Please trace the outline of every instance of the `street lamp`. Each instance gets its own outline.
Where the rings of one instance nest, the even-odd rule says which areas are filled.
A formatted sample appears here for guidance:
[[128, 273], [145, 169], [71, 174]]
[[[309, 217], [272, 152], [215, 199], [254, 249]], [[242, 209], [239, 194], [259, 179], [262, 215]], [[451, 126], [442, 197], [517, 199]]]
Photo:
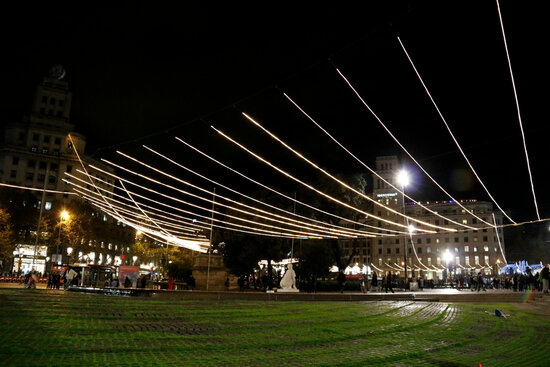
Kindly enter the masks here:
[[63, 221], [65, 221], [69, 219], [69, 213], [65, 210], [63, 210], [60, 214], [60, 218], [58, 236], [58, 240], [56, 252], [56, 258], [59, 266], [60, 265], [62, 264], [62, 259], [59, 259], [59, 248], [61, 240], [61, 228]]
[[447, 272], [450, 273], [449, 267], [449, 263], [452, 259], [453, 256], [447, 248], [443, 256], [446, 264]]
[[[397, 177], [397, 183], [401, 186], [402, 196], [402, 214], [405, 215], [405, 188], [410, 182], [409, 173], [403, 169], [398, 172]], [[408, 278], [407, 269], [407, 233], [404, 236], [404, 251], [403, 253], [405, 266], [404, 267], [404, 283], [406, 288]], [[407, 224], [407, 220], [404, 216], [404, 223]]]
[[132, 258], [133, 262], [134, 267], [135, 265], [135, 264], [138, 258], [135, 254]]
[[67, 250], [67, 254], [69, 257], [67, 264], [68, 266], [70, 263], [71, 255], [73, 251], [73, 248], [72, 247], [68, 247]]

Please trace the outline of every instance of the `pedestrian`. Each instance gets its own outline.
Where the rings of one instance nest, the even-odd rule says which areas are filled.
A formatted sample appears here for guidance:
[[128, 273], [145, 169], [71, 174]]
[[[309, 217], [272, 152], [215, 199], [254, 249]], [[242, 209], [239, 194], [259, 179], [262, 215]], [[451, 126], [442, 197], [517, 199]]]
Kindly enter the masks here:
[[384, 288], [385, 286], [385, 292], [387, 293], [389, 289], [393, 294], [394, 292], [394, 291], [392, 287], [392, 276], [391, 271], [388, 271], [386, 276], [385, 281]]
[[229, 290], [230, 282], [229, 277], [226, 277], [226, 279], [224, 283], [224, 284], [226, 291]]
[[141, 288], [146, 288], [147, 284], [147, 276], [145, 275], [143, 275], [141, 279]]
[[69, 288], [71, 286], [74, 279], [77, 275], [76, 271], [71, 267], [70, 267], [68, 271], [65, 274], [65, 279], [64, 288], [65, 290]]
[[545, 293], [549, 293], [550, 273], [550, 265], [546, 264], [544, 268], [542, 269], [540, 273], [540, 277], [542, 284], [542, 291]]
[[124, 288], [130, 288], [132, 286], [132, 282], [128, 276], [126, 276], [124, 282]]
[[346, 284], [346, 276], [342, 270], [340, 270], [338, 275], [337, 278], [337, 279], [339, 286], [340, 293], [342, 293], [344, 292], [344, 288]]
[[188, 286], [190, 290], [194, 290], [196, 286], [195, 278], [191, 275], [190, 275], [187, 281]]
[[481, 272], [479, 272], [477, 278], [477, 292], [479, 292], [482, 288], [484, 292], [486, 289], [483, 276]]
[[373, 291], [378, 291], [378, 282], [377, 275], [376, 271], [373, 271], [372, 274], [371, 285], [371, 289], [375, 290]]
[[361, 292], [363, 293], [367, 293], [367, 288], [365, 283], [365, 279], [363, 278], [362, 277], [360, 285], [361, 287]]

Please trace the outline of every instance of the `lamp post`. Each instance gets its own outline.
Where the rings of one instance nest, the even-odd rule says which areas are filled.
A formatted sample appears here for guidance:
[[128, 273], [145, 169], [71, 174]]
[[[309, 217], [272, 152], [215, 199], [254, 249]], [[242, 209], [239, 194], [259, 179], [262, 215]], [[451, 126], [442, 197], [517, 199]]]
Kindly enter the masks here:
[[138, 258], [135, 254], [132, 258], [133, 262], [134, 267], [136, 264], [136, 262]]
[[65, 210], [63, 210], [60, 214], [60, 218], [58, 235], [58, 239], [56, 251], [56, 258], [59, 266], [62, 262], [62, 259], [59, 259], [59, 248], [61, 240], [61, 229], [63, 221], [69, 219], [69, 213]]
[[[397, 182], [401, 187], [402, 195], [402, 214], [405, 215], [405, 187], [410, 183], [410, 179], [407, 170], [400, 170], [397, 176]], [[407, 233], [404, 236], [404, 254], [403, 252], [404, 260], [404, 284], [406, 289], [408, 277], [407, 270]], [[408, 224], [408, 220], [404, 216], [404, 224], [406, 225]]]
[[444, 254], [444, 260], [446, 264], [446, 269], [448, 274], [450, 273], [449, 268], [449, 263], [452, 259], [452, 255], [449, 250], [450, 249], [446, 249], [445, 253]]

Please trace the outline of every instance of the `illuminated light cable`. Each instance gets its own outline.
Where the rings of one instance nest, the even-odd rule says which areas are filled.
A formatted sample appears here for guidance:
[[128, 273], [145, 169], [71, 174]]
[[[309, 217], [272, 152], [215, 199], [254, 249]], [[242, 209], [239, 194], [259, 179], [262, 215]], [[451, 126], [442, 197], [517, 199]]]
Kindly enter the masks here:
[[[297, 182], [311, 190], [326, 198], [350, 209], [365, 215], [373, 217], [377, 219], [397, 226], [404, 227], [404, 225], [387, 220], [373, 215], [360, 209], [354, 207], [335, 198], [331, 196], [326, 194], [312, 186], [304, 182], [284, 171], [258, 155], [234, 140], [225, 134], [221, 131], [212, 126], [210, 127], [227, 139], [259, 160], [274, 169], [278, 172], [291, 179]], [[420, 229], [418, 229], [430, 233], [434, 233], [436, 232]]]
[[455, 221], [440, 214], [436, 211], [434, 211], [418, 202], [414, 199], [408, 195], [402, 190], [395, 186], [362, 161], [344, 146], [325, 129], [314, 119], [307, 113], [292, 99], [285, 93], [282, 93], [300, 112], [322, 131], [332, 140], [353, 158], [370, 172], [378, 178], [382, 180], [383, 182], [397, 191], [413, 202], [417, 202], [419, 206], [433, 214], [452, 223], [471, 229], [475, 229], [474, 228]]
[[[111, 204], [116, 208], [120, 215], [126, 214], [141, 220], [148, 219], [144, 215], [135, 213], [136, 212], [127, 208], [133, 208], [130, 204], [122, 203], [120, 201], [113, 199], [109, 199], [113, 202]], [[197, 232], [197, 228], [205, 229], [209, 229], [209, 227], [203, 226], [197, 226], [191, 230], [191, 228], [175, 224], [171, 222], [160, 219], [157, 219], [157, 222], [176, 229], [180, 231], [184, 235], [190, 235]], [[75, 188], [74, 190], [79, 193], [88, 200], [95, 202], [99, 200], [80, 190], [87, 190], [84, 188], [79, 186], [79, 189]], [[175, 215], [175, 218], [168, 218], [175, 221], [178, 219]], [[152, 213], [150, 214], [157, 215], [156, 213]], [[167, 218], [166, 216], [161, 217]], [[188, 233], [191, 232], [191, 234]], [[197, 235], [194, 236], [197, 237]]]
[[[204, 211], [212, 213], [212, 209], [202, 207], [198, 205], [184, 201], [184, 200], [176, 198], [172, 196], [158, 192], [152, 189], [123, 178], [92, 165], [89, 166], [93, 168], [98, 171], [117, 179], [122, 180], [133, 185], [142, 189], [156, 194], [189, 206], [200, 209]], [[306, 238], [312, 236], [318, 237], [319, 235], [316, 233], [309, 233], [275, 226], [259, 222], [254, 221], [240, 217], [230, 215], [214, 211], [214, 213], [245, 222], [254, 224], [265, 227], [282, 230], [284, 231], [297, 233]], [[104, 159], [103, 160], [115, 166], [118, 166]], [[324, 236], [330, 238], [338, 238], [335, 236]], [[162, 185], [164, 184], [160, 182], [152, 179], [149, 180], [153, 180]], [[119, 166], [121, 169], [125, 168]], [[236, 224], [231, 223], [232, 226]], [[150, 200], [149, 198], [146, 199]]]
[[[273, 221], [296, 227], [303, 228], [304, 226], [317, 228], [315, 230], [326, 233], [342, 235], [345, 237], [357, 237], [357, 232], [338, 230], [300, 221], [263, 210], [237, 201], [219, 194], [216, 196], [233, 204], [239, 205], [252, 210], [255, 210], [266, 215], [271, 215], [277, 218], [283, 219], [286, 221], [275, 219], [252, 213], [221, 203], [217, 202], [217, 204], [245, 214], [257, 216], [264, 219]], [[188, 182], [170, 174], [149, 165], [124, 153], [117, 151], [117, 153], [158, 173], [205, 193], [212, 194], [210, 191]], [[184, 191], [179, 191], [185, 194], [193, 196], [212, 203], [212, 200], [203, 198]], [[175, 190], [177, 189], [167, 186]], [[147, 178], [141, 175], [139, 176]], [[288, 223], [289, 221], [293, 223]]]
[[113, 207], [103, 204], [99, 205], [93, 202], [92, 205], [96, 206], [109, 215], [123, 223], [142, 232], [143, 233], [147, 233], [153, 236], [156, 236], [163, 239], [171, 244], [181, 247], [184, 247], [195, 251], [206, 252], [209, 247], [209, 242], [183, 239], [173, 236], [168, 236], [162, 233], [153, 230], [140, 224], [134, 222], [125, 217], [120, 215]]
[[0, 183], [0, 186], [4, 186], [6, 187], [20, 189], [33, 191], [37, 191], [51, 193], [60, 194], [64, 194], [75, 195], [74, 193], [55, 190], [43, 189], [36, 188], [24, 186], [8, 184], [4, 183]]
[[[279, 192], [270, 187], [255, 180], [228, 166], [205, 153], [178, 137], [174, 137], [179, 141], [188, 147], [193, 150], [216, 163], [221, 166], [242, 177], [251, 182], [255, 183], [263, 188], [289, 200], [304, 206], [313, 210], [330, 216], [348, 222], [361, 226], [371, 228], [378, 230], [385, 230], [390, 232], [399, 233], [404, 233], [402, 232], [386, 229], [355, 221], [352, 221], [349, 219], [320, 209]], [[386, 234], [376, 234], [384, 236]]]
[[[360, 235], [371, 234], [375, 235], [375, 233], [368, 232], [356, 230], [350, 230], [349, 228], [343, 227], [329, 223], [324, 222], [311, 218], [294, 213], [262, 201], [247, 195], [240, 192], [202, 175], [191, 169], [150, 148], [144, 145], [142, 146], [157, 155], [167, 160], [177, 166], [184, 169], [193, 174], [216, 185], [250, 200], [266, 206], [275, 210], [277, 210], [289, 215], [291, 215], [309, 221], [322, 224], [320, 226], [316, 226], [312, 224], [307, 224], [309, 225], [322, 228], [331, 227], [342, 231], [345, 233], [352, 233], [356, 235]], [[285, 217], [289, 220], [293, 220], [290, 217]], [[276, 214], [271, 213], [272, 215]], [[298, 221], [296, 222], [303, 223]]]
[[370, 264], [372, 268], [373, 268], [381, 273], [385, 272], [381, 269], [380, 269], [377, 267], [371, 262]]
[[[179, 192], [202, 200], [207, 202], [212, 203], [212, 199], [204, 198], [202, 197], [177, 188], [146, 176], [132, 171], [124, 167], [111, 162], [105, 159], [101, 159], [115, 167], [138, 176], [152, 182]], [[222, 213], [213, 210], [214, 213], [226, 216], [227, 217], [255, 224], [266, 227], [288, 231], [307, 236], [314, 235], [319, 237], [319, 233], [310, 233], [297, 230], [279, 227], [255, 221], [252, 221], [244, 218]], [[259, 217], [263, 219], [269, 220], [300, 228], [304, 228], [293, 223], [282, 222], [278, 220], [246, 211], [218, 202], [217, 201], [216, 205], [224, 207], [249, 215]], [[148, 188], [147, 190], [154, 192], [159, 195], [167, 197], [193, 207], [212, 212], [212, 210], [189, 202], [162, 194]], [[123, 178], [116, 176], [117, 179], [125, 181], [143, 189], [146, 189], [145, 187]], [[326, 238], [337, 238], [337, 236], [331, 235], [327, 235]], [[95, 169], [101, 170], [95, 166]], [[106, 174], [110, 173], [102, 171]], [[308, 230], [312, 230], [309, 227]], [[115, 175], [110, 174], [114, 177]]]
[[[271, 137], [297, 156], [313, 167], [337, 183], [365, 199], [393, 213], [408, 219], [413, 219], [410, 217], [391, 208], [386, 206], [367, 195], [355, 189], [326, 171], [287, 144], [275, 135], [265, 128], [259, 123], [244, 112], [242, 114], [251, 122], [261, 129]], [[415, 218], [414, 221], [422, 224], [428, 227], [440, 229], [454, 232], [457, 230], [432, 224]], [[382, 220], [382, 218], [372, 215], [375, 219]], [[389, 221], [385, 222], [395, 225], [395, 222]]]
[[510, 74], [512, 84], [518, 119], [522, 137], [523, 144], [530, 182], [533, 198], [534, 203], [536, 211], [537, 217], [540, 221], [540, 216], [536, 197], [528, 153], [526, 144], [526, 140], [522, 122], [518, 97], [512, 68], [511, 61], [506, 38], [500, 7], [499, 1], [496, 0], [500, 24], [507, 58], [508, 66]]
[[[499, 246], [504, 262], [507, 264], [507, 261], [503, 250], [499, 233], [498, 228], [496, 228], [494, 229], [496, 233]], [[494, 213], [492, 213], [493, 221], [496, 225], [496, 219]]]
[[352, 90], [362, 103], [369, 111], [387, 132], [401, 148], [411, 159], [433, 183], [455, 202], [463, 209], [471, 215], [478, 219], [482, 222], [490, 225], [492, 224], [488, 222], [479, 217], [469, 210], [463, 206], [460, 202], [455, 199], [432, 177], [408, 151], [391, 132], [387, 127], [364, 100], [357, 91], [348, 80], [340, 71], [337, 67], [336, 70], [337, 72]]
[[[204, 229], [209, 229], [209, 226], [202, 227], [198, 226], [194, 223], [190, 223], [187, 227], [181, 224], [181, 220], [184, 219], [191, 222], [194, 220], [192, 218], [188, 218], [175, 215], [174, 213], [168, 212], [146, 204], [140, 203], [141, 206], [154, 210], [154, 211], [170, 215], [171, 217], [168, 216], [150, 212], [149, 213], [162, 218], [169, 219], [176, 221], [179, 223], [177, 227], [180, 229], [184, 229], [188, 231], [196, 231], [196, 227]], [[81, 186], [73, 183], [73, 185], [79, 188], [95, 195], [99, 195], [97, 193]], [[129, 204], [123, 203], [120, 201], [113, 198], [108, 199], [121, 205], [132, 206]], [[116, 193], [112, 193], [112, 195], [120, 198], [127, 201], [131, 201], [122, 195]], [[84, 181], [74, 176], [67, 174], [71, 177], [79, 181], [84, 182]], [[96, 177], [92, 178], [96, 180], [102, 182], [107, 182]], [[108, 191], [105, 189], [100, 189], [103, 191]]]
[[[238, 228], [232, 228], [215, 224], [212, 226], [219, 228], [227, 229], [233, 231], [247, 233], [256, 235], [261, 236], [265, 236], [282, 238], [305, 238], [303, 239], [311, 238], [322, 239], [318, 236], [304, 237], [282, 233], [281, 232], [267, 231], [262, 229], [243, 226], [234, 223], [230, 223], [224, 222], [225, 224], [245, 228], [249, 228], [253, 229], [249, 231]], [[108, 207], [104, 204], [97, 200], [93, 200], [92, 206], [94, 205], [105, 211], [110, 212]], [[126, 218], [126, 223], [133, 222]], [[86, 194], [82, 194], [86, 197], [89, 195]], [[210, 229], [210, 227], [203, 227], [207, 229]], [[75, 191], [79, 191], [76, 188]], [[92, 200], [88, 197], [88, 200]]]
[[507, 218], [513, 223], [516, 222], [510, 217], [505, 212], [500, 206], [491, 194], [485, 185], [469, 160], [466, 155], [462, 148], [458, 142], [455, 136], [452, 132], [446, 120], [435, 101], [417, 69], [413, 61], [409, 55], [403, 43], [399, 36], [397, 38], [405, 54], [418, 78], [432, 103], [448, 131], [452, 139], [470, 168], [481, 185], [489, 197], [503, 214]]

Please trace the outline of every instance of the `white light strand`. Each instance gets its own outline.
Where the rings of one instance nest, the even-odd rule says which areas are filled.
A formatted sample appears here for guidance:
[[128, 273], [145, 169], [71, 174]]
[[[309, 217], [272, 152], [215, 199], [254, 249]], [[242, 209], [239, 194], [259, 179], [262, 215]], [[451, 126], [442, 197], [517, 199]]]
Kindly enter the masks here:
[[2, 183], [0, 183], [0, 186], [19, 189], [34, 191], [46, 192], [49, 193], [62, 194], [75, 195], [75, 193], [62, 191], [55, 190], [43, 189], [30, 187], [17, 185]]
[[517, 91], [516, 89], [515, 80], [513, 73], [510, 56], [509, 52], [502, 18], [499, 1], [496, 0], [499, 17], [503, 39], [507, 58], [508, 66], [510, 74], [513, 90], [517, 112], [517, 115], [521, 132], [523, 144], [526, 160], [532, 193], [537, 216], [540, 221], [540, 216], [536, 197], [528, 153], [526, 144], [526, 140], [522, 122]]
[[[152, 149], [144, 145], [142, 146], [157, 155], [167, 160], [173, 164], [188, 171], [189, 172], [197, 176], [229, 191], [237, 194], [245, 198], [270, 208], [305, 220], [321, 224], [321, 228], [331, 227], [345, 232], [346, 233], [352, 233], [358, 235], [372, 234], [375, 235], [375, 233], [356, 230], [351, 230], [348, 228], [321, 221], [294, 213], [262, 201], [242, 193], [207, 177], [202, 175], [191, 169]], [[291, 220], [288, 216], [284, 218]]]
[[420, 164], [397, 139], [386, 126], [370, 107], [364, 100], [343, 74], [336, 68], [337, 73], [338, 73], [352, 90], [362, 103], [388, 133], [401, 148], [411, 159], [434, 184], [438, 187], [448, 196], [455, 202], [463, 209], [465, 210], [471, 215], [480, 220], [480, 221], [489, 225], [493, 225], [492, 224], [475, 215], [475, 214], [463, 206], [460, 202], [455, 199], [430, 175], [428, 173]]
[[[160, 185], [190, 196], [200, 199], [212, 204], [212, 200], [207, 198], [202, 197], [177, 188], [133, 171], [104, 159], [102, 160], [120, 169]], [[256, 224], [262, 226], [278, 229], [301, 234], [306, 236], [311, 235], [319, 236], [319, 233], [314, 234], [291, 229], [274, 226], [255, 221], [252, 221], [244, 218], [221, 213], [214, 211], [214, 213], [224, 215], [230, 218]], [[262, 218], [262, 219], [269, 220], [291, 226], [300, 228], [304, 227], [295, 224], [282, 221], [253, 213], [218, 202], [217, 205], [245, 214]], [[212, 210], [180, 199], [175, 199], [173, 196], [172, 199], [193, 207], [212, 212]], [[144, 188], [144, 187], [128, 180], [117, 177], [120, 180], [126, 181], [138, 187]], [[337, 238], [332, 232], [332, 235], [328, 235], [327, 237]], [[164, 196], [164, 195], [154, 191], [156, 194]], [[326, 232], [326, 231], [315, 230], [319, 232]], [[309, 230], [314, 230], [310, 228], [306, 228]]]
[[507, 218], [513, 223], [516, 222], [506, 214], [506, 213], [500, 206], [491, 194], [485, 185], [469, 160], [466, 155], [462, 148], [458, 142], [455, 136], [452, 132], [447, 122], [435, 101], [417, 69], [413, 61], [409, 55], [403, 43], [399, 36], [397, 38], [405, 54], [418, 78], [432, 103], [448, 131], [452, 139], [470, 168], [473, 173], [487, 194], [494, 203], [503, 214]]
[[414, 199], [388, 181], [369, 166], [362, 161], [344, 146], [325, 129], [314, 119], [307, 113], [292, 99], [285, 93], [282, 94], [305, 116], [322, 131], [332, 140], [353, 158], [370, 172], [385, 183], [403, 195], [410, 200], [417, 203], [419, 206], [433, 214], [452, 223], [472, 229], [474, 228], [455, 221], [440, 214], [436, 211], [434, 211], [418, 202]]
[[[454, 228], [443, 227], [410, 217], [391, 208], [386, 206], [367, 195], [355, 189], [326, 171], [287, 144], [275, 135], [265, 128], [259, 123], [244, 112], [242, 114], [251, 122], [261, 129], [271, 137], [304, 161], [321, 172], [326, 176], [351, 191], [365, 199], [393, 213], [408, 219], [414, 220], [415, 222], [420, 223], [428, 227], [441, 229], [446, 231], [457, 232]], [[372, 215], [371, 216], [379, 220], [383, 220], [383, 218]], [[396, 223], [388, 220], [384, 220], [388, 223], [396, 225]]]
[[[336, 215], [336, 214], [325, 211], [303, 202], [277, 191], [272, 188], [253, 179], [230, 167], [212, 157], [178, 137], [175, 138], [188, 147], [193, 150], [216, 163], [221, 166], [242, 177], [251, 182], [263, 188], [289, 200], [304, 206], [313, 210], [335, 218], [361, 226], [380, 230], [382, 228], [355, 221], [351, 221], [350, 219]], [[400, 233], [404, 233], [399, 231], [388, 230], [389, 232]], [[382, 236], [385, 234], [377, 234]]]
[[[499, 235], [498, 230], [497, 228], [493, 229], [495, 230], [497, 237], [497, 239], [502, 256], [505, 263], [506, 265], [507, 263], [507, 262], [503, 249], [501, 242], [500, 236]], [[492, 213], [493, 221], [496, 225], [496, 219], [494, 213]]]
[[[249, 209], [254, 210], [266, 215], [271, 215], [282, 220], [275, 219], [249, 212], [218, 202], [216, 204], [223, 206], [232, 210], [238, 211], [245, 214], [257, 216], [261, 218], [300, 228], [307, 227], [312, 227], [311, 230], [317, 230], [324, 233], [343, 235], [345, 237], [356, 237], [358, 233], [353, 231], [345, 230], [347, 231], [338, 230], [300, 221], [263, 210], [237, 201], [217, 193], [217, 198], [225, 200], [233, 204], [242, 206]], [[205, 193], [212, 194], [210, 191], [188, 182], [149, 165], [127, 154], [117, 151], [118, 154], [165, 176]], [[184, 191], [179, 192], [196, 197], [211, 203], [214, 202], [210, 199], [207, 199]], [[171, 186], [167, 186], [173, 189]], [[365, 235], [363, 231], [362, 235]], [[142, 177], [147, 177], [139, 175]]]
[[[212, 209], [206, 208], [174, 197], [169, 195], [158, 192], [150, 188], [135, 183], [127, 179], [122, 178], [116, 175], [112, 174], [92, 165], [89, 166], [97, 170], [117, 179], [122, 180], [133, 185], [142, 189], [156, 194], [189, 206], [211, 213], [212, 213]], [[318, 234], [314, 234], [270, 225], [263, 223], [250, 220], [240, 217], [234, 216], [227, 214], [214, 211], [214, 213], [234, 219], [249, 223], [252, 223], [261, 226], [295, 233], [300, 234], [304, 237], [312, 237], [310, 236], [318, 237]], [[164, 184], [159, 181], [149, 179], [162, 185]], [[103, 160], [115, 166], [118, 166], [104, 159]], [[232, 226], [236, 224], [231, 223]], [[325, 237], [331, 237], [330, 235]], [[120, 168], [124, 169], [123, 167]]]
[[[331, 196], [326, 194], [312, 186], [302, 181], [276, 166], [265, 159], [261, 157], [233, 139], [221, 131], [212, 126], [210, 127], [230, 141], [248, 153], [277, 171], [287, 177], [297, 182], [307, 188], [321, 195], [328, 199], [357, 212], [377, 219], [393, 225], [405, 228], [403, 224], [396, 223], [386, 219], [382, 218], [376, 216], [371, 213], [366, 212], [353, 206], [343, 202]], [[432, 231], [421, 229], [417, 230], [432, 233], [436, 233]]]

